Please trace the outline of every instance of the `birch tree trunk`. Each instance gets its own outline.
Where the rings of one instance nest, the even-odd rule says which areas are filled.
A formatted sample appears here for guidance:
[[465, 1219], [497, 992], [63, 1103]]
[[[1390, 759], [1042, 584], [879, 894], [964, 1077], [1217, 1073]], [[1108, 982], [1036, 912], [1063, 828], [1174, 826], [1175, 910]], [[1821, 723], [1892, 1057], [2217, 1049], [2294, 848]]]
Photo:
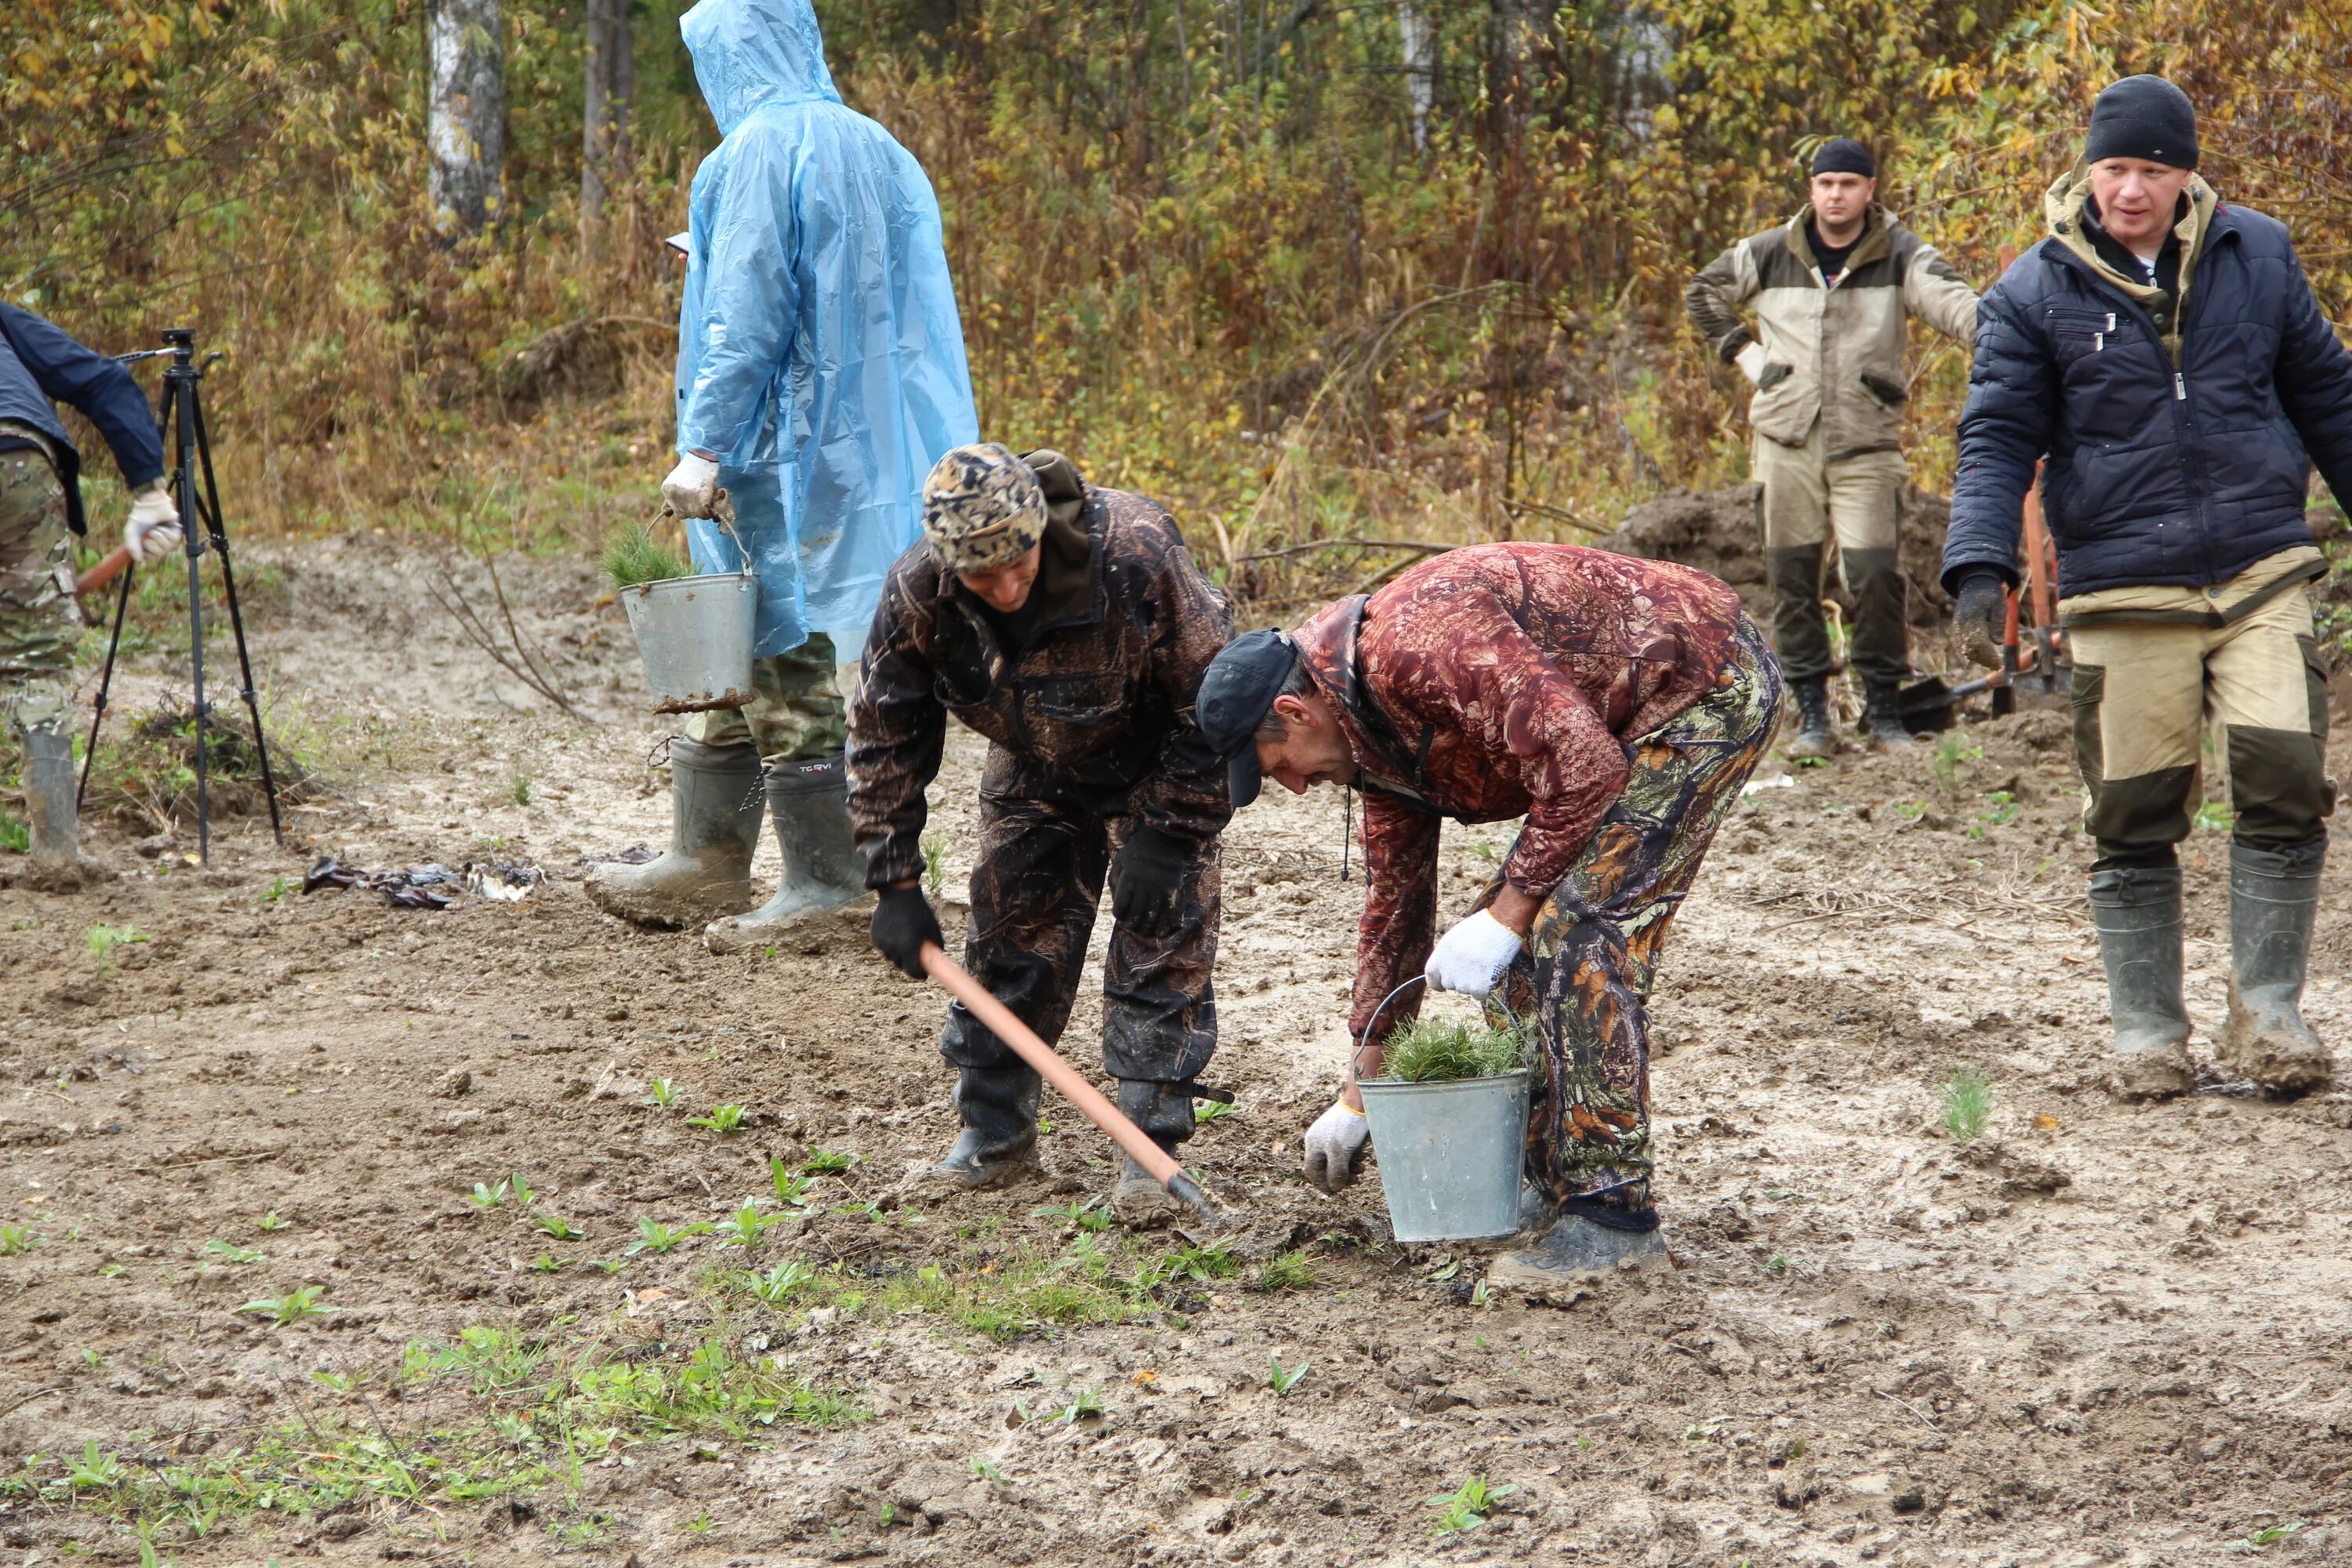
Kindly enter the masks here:
[[592, 253], [598, 247], [609, 191], [629, 156], [628, 128], [634, 92], [634, 62], [627, 0], [587, 0], [582, 194], [583, 240]]
[[427, 19], [431, 84], [428, 132], [431, 157], [430, 193], [438, 230], [452, 239], [476, 235], [498, 218], [502, 200], [503, 115], [502, 25], [499, 0], [431, 0]]
[[1436, 32], [1430, 17], [1411, 0], [1400, 0], [1397, 6], [1406, 86], [1411, 108], [1413, 141], [1417, 150], [1426, 151], [1436, 84], [1437, 58]]

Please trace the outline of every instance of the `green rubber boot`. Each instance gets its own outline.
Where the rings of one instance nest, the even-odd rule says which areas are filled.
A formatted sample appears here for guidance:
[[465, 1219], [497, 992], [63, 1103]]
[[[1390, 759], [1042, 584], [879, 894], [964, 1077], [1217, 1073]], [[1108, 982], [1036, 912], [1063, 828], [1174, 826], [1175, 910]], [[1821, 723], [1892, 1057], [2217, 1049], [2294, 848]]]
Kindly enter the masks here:
[[2279, 850], [2233, 844], [2231, 868], [2232, 963], [2229, 1019], [2216, 1055], [2223, 1066], [2277, 1095], [2298, 1095], [2326, 1087], [2333, 1079], [2333, 1057], [2301, 1016], [2299, 1006], [2319, 894], [2319, 878], [2326, 844], [2323, 838]]
[[2195, 1082], [2195, 1070], [2184, 1046], [2189, 1032], [2182, 990], [2182, 878], [2178, 867], [2115, 868], [2092, 873], [2088, 889], [2108, 985], [2113, 1032], [2113, 1048], [2105, 1065], [2108, 1089], [2120, 1100], [2166, 1099], [2186, 1092]]
[[808, 915], [843, 907], [865, 897], [864, 862], [855, 845], [848, 814], [845, 756], [838, 752], [819, 759], [772, 765], [764, 773], [766, 798], [784, 869], [775, 896], [755, 911], [718, 920], [705, 930], [706, 947], [715, 953], [741, 952], [761, 946]]
[[761, 771], [757, 749], [749, 743], [716, 749], [678, 736], [670, 741], [673, 818], [671, 844], [663, 855], [645, 865], [609, 863], [595, 867], [586, 884], [587, 895], [600, 909], [643, 926], [672, 928], [699, 923], [748, 908], [754, 897], [749, 875], [761, 822], [760, 805]]

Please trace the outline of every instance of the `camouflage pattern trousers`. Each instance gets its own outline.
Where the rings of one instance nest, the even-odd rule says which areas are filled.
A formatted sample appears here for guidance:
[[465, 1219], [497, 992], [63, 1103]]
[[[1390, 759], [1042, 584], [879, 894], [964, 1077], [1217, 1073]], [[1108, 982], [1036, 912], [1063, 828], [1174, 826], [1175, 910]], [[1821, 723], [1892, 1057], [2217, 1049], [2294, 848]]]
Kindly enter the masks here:
[[[979, 858], [970, 883], [971, 910], [964, 966], [1050, 1046], [1057, 1043], [1072, 1010], [1103, 889], [1135, 820], [1123, 810], [1097, 811], [1014, 760], [1003, 747], [992, 747], [981, 793]], [[1216, 1046], [1216, 1015], [1211, 984], [1220, 914], [1221, 861], [1217, 839], [1201, 847], [1182, 871], [1177, 926], [1167, 937], [1150, 937], [1119, 925], [1111, 934], [1105, 970], [1104, 1067], [1118, 1079], [1181, 1083], [1204, 1069]], [[959, 1004], [953, 1004], [940, 1039], [942, 1055], [959, 1068], [1002, 1071], [1017, 1062], [1013, 1053]]]
[[803, 644], [784, 653], [753, 660], [753, 699], [740, 710], [719, 710], [693, 714], [682, 728], [688, 739], [714, 748], [750, 743], [757, 745], [764, 766], [813, 761], [842, 752], [846, 745], [845, 705], [838, 685], [835, 645], [826, 634], [812, 634]]
[[72, 590], [73, 557], [65, 491], [47, 454], [37, 450], [0, 451], [0, 714], [20, 731], [64, 726], [69, 719], [73, 680], [72, 663], [83, 624]]
[[1709, 697], [1626, 747], [1631, 778], [1597, 832], [1540, 908], [1525, 952], [1488, 1005], [1497, 1025], [1514, 1025], [1534, 1042], [1542, 1062], [1529, 1124], [1526, 1167], [1528, 1182], [1556, 1204], [1580, 1198], [1634, 1210], [1649, 1209], [1653, 1160], [1649, 1111], [1647, 1005], [1664, 938], [1719, 825], [1735, 805], [1774, 731], [1783, 690], [1780, 670], [1759, 629], [1742, 615], [1733, 654]]

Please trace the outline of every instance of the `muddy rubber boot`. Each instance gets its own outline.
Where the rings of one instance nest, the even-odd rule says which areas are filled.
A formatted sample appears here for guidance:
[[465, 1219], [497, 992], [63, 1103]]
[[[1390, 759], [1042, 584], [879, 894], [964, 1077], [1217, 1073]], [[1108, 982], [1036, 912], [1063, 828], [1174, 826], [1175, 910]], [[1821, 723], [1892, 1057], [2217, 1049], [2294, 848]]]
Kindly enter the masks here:
[[1796, 732], [1783, 748], [1786, 757], [1796, 760], [1834, 757], [1838, 750], [1831, 716], [1826, 676], [1794, 680], [1789, 684], [1795, 698]]
[[586, 882], [586, 894], [601, 910], [642, 925], [668, 928], [698, 923], [746, 909], [754, 898], [749, 875], [761, 822], [759, 753], [751, 744], [713, 749], [678, 736], [670, 741], [673, 818], [671, 844], [666, 853], [644, 866], [609, 863], [595, 868]]
[[948, 1152], [924, 1173], [930, 1184], [966, 1191], [992, 1187], [1037, 1167], [1036, 1121], [1043, 1080], [1034, 1069], [1018, 1063], [998, 1069], [961, 1068], [952, 1098], [964, 1125]]
[[2326, 1087], [2333, 1078], [2332, 1056], [2300, 1015], [2299, 1006], [2319, 892], [2319, 878], [2326, 847], [2324, 837], [2281, 851], [2233, 844], [2231, 863], [2231, 911], [2232, 966], [2228, 1022], [2217, 1053], [2221, 1065], [2277, 1095], [2297, 1095]]
[[2184, 1046], [2189, 1031], [2182, 992], [2182, 876], [2177, 867], [2108, 869], [2091, 874], [2088, 889], [2108, 986], [2114, 1040], [2104, 1071], [2110, 1092], [2124, 1100], [2164, 1099], [2184, 1093], [2194, 1084], [2195, 1070]]
[[1667, 1262], [1667, 1248], [1654, 1211], [1644, 1211], [1639, 1217], [1626, 1211], [1634, 1226], [1646, 1219], [1646, 1228], [1625, 1228], [1605, 1224], [1583, 1211], [1562, 1215], [1534, 1246], [1499, 1255], [1490, 1265], [1486, 1279], [1489, 1287], [1537, 1291], [1572, 1286], [1627, 1268], [1639, 1269]]
[[1899, 687], [1872, 682], [1865, 684], [1865, 709], [1862, 727], [1866, 744], [1874, 751], [1893, 751], [1905, 749], [1914, 744], [1914, 737], [1902, 713]]
[[[1194, 1125], [1193, 1100], [1189, 1087], [1148, 1080], [1119, 1079], [1115, 1100], [1122, 1112], [1172, 1158], [1179, 1145], [1191, 1137]], [[1165, 1225], [1187, 1208], [1131, 1157], [1122, 1155], [1121, 1170], [1111, 1193], [1111, 1207], [1119, 1221], [1133, 1228], [1151, 1228]]]
[[741, 952], [761, 945], [807, 916], [845, 906], [866, 897], [864, 860], [856, 848], [848, 814], [845, 756], [838, 752], [811, 761], [773, 765], [764, 772], [766, 798], [783, 866], [779, 890], [766, 904], [750, 913], [720, 919], [705, 929], [705, 946], [714, 953]]
[[23, 781], [30, 840], [23, 883], [38, 891], [69, 891], [85, 884], [99, 868], [79, 850], [76, 779], [71, 732], [46, 724], [18, 731], [24, 754]]

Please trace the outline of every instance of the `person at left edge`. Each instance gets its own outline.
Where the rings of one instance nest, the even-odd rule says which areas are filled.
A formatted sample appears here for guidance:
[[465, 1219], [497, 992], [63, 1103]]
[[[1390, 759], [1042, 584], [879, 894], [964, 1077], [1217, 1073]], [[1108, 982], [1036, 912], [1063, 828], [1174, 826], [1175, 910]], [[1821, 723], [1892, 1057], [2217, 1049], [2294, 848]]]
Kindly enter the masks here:
[[73, 536], [87, 532], [79, 483], [81, 458], [52, 405], [63, 401], [89, 417], [108, 443], [132, 498], [123, 540], [137, 562], [158, 562], [183, 543], [179, 514], [163, 484], [163, 452], [154, 415], [128, 371], [28, 310], [0, 304], [0, 705], [21, 748], [32, 878], [36, 885], [65, 889], [81, 881], [86, 863], [79, 850], [71, 730], [72, 660], [83, 625], [74, 590]]
[[[845, 718], [835, 663], [855, 657], [890, 565], [918, 537], [922, 481], [937, 458], [978, 432], [967, 363], [934, 192], [919, 164], [882, 126], [845, 107], [832, 80], [810, 0], [701, 0], [679, 22], [709, 107], [723, 136], [692, 182], [677, 383], [678, 463], [663, 483], [664, 498], [686, 519], [697, 572], [737, 571], [743, 558], [713, 518], [722, 489], [760, 582], [752, 697], [745, 708], [694, 715], [671, 742], [673, 826], [668, 852], [646, 866], [601, 866], [587, 887], [600, 908], [646, 925], [709, 921], [705, 942], [719, 952], [753, 948], [801, 916], [849, 902], [864, 891], [846, 814]], [[780, 889], [757, 910], [751, 874], [765, 800], [784, 860]]]

